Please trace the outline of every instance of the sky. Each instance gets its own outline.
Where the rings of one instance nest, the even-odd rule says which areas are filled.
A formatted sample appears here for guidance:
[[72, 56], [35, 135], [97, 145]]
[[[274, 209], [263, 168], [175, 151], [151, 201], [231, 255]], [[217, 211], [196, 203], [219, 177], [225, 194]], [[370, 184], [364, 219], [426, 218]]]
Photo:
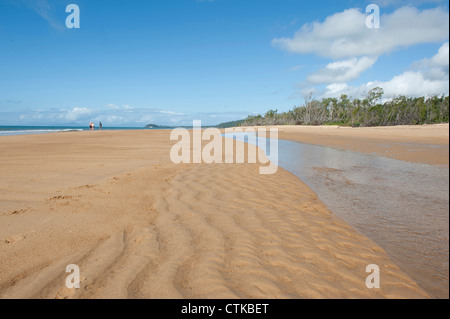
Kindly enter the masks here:
[[[400, 95], [425, 96], [449, 94], [449, 2], [444, 0], [316, 1], [282, 0], [9, 0], [0, 0], [0, 125], [88, 125], [89, 121], [101, 121], [105, 127], [142, 127], [148, 124], [177, 126], [192, 125], [192, 120], [202, 120], [203, 125], [212, 125], [245, 118], [249, 115], [263, 114], [272, 108], [282, 112], [303, 104], [306, 98], [340, 97], [343, 93], [353, 98], [363, 98], [371, 88], [382, 86], [386, 100]], [[79, 6], [80, 28], [68, 28], [65, 19], [74, 12], [65, 12], [70, 3]], [[376, 4], [380, 11], [379, 28], [373, 28], [373, 11], [366, 13], [367, 5]]]

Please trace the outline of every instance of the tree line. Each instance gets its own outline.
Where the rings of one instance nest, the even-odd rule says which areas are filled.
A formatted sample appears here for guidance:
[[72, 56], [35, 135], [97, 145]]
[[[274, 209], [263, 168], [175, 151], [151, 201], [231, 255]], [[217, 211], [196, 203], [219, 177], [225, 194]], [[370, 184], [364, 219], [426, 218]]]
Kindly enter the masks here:
[[415, 97], [417, 98], [402, 96], [396, 97], [391, 100], [381, 103], [384, 92], [382, 88], [378, 87], [370, 90], [365, 99], [352, 99], [343, 93], [339, 99], [333, 98], [325, 98], [319, 101], [315, 99], [307, 98], [305, 104], [294, 108], [287, 112], [280, 113], [276, 110], [269, 110], [265, 115], [249, 116], [243, 121], [242, 126], [285, 125], [335, 125], [359, 127], [404, 125], [411, 125], [445, 123], [449, 122], [449, 96]]

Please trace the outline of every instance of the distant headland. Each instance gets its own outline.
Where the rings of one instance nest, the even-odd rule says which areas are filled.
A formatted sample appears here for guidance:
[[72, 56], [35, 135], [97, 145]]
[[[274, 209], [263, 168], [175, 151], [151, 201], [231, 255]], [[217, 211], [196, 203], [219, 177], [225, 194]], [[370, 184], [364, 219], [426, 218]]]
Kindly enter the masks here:
[[[236, 120], [238, 121], [233, 121], [219, 124], [214, 126], [203, 126], [203, 128], [227, 128], [240, 126], [244, 121], [245, 120]], [[192, 126], [164, 126], [153, 124], [149, 124], [144, 127], [147, 129], [165, 129], [184, 128], [192, 128]]]

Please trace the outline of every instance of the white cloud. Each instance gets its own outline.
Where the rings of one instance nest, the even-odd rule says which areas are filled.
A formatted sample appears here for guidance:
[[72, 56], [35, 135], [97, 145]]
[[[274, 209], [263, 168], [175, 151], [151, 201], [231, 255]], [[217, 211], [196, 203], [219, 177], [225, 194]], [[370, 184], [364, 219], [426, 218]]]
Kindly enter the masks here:
[[185, 115], [185, 113], [179, 113], [171, 111], [166, 111], [162, 110], [164, 111], [157, 111], [158, 113], [172, 115]]
[[[103, 122], [108, 123], [109, 126], [120, 125], [123, 123], [124, 123], [124, 119], [122, 116], [112, 115], [107, 115], [103, 120]], [[101, 120], [99, 116], [97, 116], [97, 120]]]
[[435, 56], [431, 58], [430, 63], [431, 65], [449, 68], [449, 42], [444, 43]]
[[343, 94], [349, 90], [349, 86], [345, 83], [335, 83], [327, 85], [325, 95], [328, 96], [334, 97]]
[[87, 127], [90, 121], [96, 122], [101, 121], [104, 128], [111, 127], [143, 127], [147, 124], [186, 126], [192, 125], [192, 120], [202, 120], [204, 125], [214, 125], [225, 122], [246, 118], [250, 112], [244, 110], [237, 112], [233, 112], [181, 113], [151, 108], [135, 108], [132, 110], [127, 110], [123, 108], [115, 109], [107, 109], [101, 108], [97, 109], [83, 108], [77, 107], [69, 110], [53, 108], [49, 109], [34, 110], [25, 108], [21, 110], [11, 109], [0, 111], [0, 118], [2, 122], [11, 125], [71, 125]]
[[449, 34], [449, 12], [441, 8], [422, 10], [410, 7], [402, 7], [390, 14], [381, 15], [381, 29], [368, 29], [365, 24], [367, 15], [356, 9], [349, 9], [327, 17], [324, 22], [315, 22], [303, 25], [300, 30], [296, 32], [292, 38], [277, 38], [272, 41], [273, 45], [289, 52], [304, 54], [316, 54], [326, 57], [337, 59], [360, 56], [378, 56], [396, 49], [422, 43], [433, 43], [446, 40]]
[[61, 114], [60, 117], [61, 118], [66, 120], [67, 121], [76, 121], [83, 117], [90, 115], [93, 112], [89, 109], [85, 108], [80, 108], [76, 107], [71, 110], [66, 112], [65, 114]]
[[428, 79], [422, 72], [412, 72], [408, 71], [401, 74], [386, 82], [376, 82], [373, 86], [378, 86], [383, 88], [385, 92], [385, 98], [391, 98], [400, 95], [404, 95], [414, 97], [422, 96], [439, 95], [444, 93], [448, 94], [448, 79], [436, 80]]
[[155, 124], [151, 122], [153, 121], [153, 117], [150, 115], [146, 115], [141, 118], [142, 119], [137, 120], [138, 123], [142, 123], [146, 125], [149, 124]]
[[330, 63], [324, 68], [312, 74], [307, 77], [307, 81], [311, 83], [337, 83], [348, 82], [356, 79], [365, 71], [374, 65], [377, 60], [377, 57], [362, 57], [360, 58], [354, 58]]
[[437, 54], [430, 58], [415, 62], [411, 69], [400, 74], [387, 81], [379, 81], [369, 82], [358, 87], [349, 86], [345, 83], [335, 83], [328, 85], [322, 94], [322, 97], [334, 97], [346, 94], [355, 98], [361, 98], [365, 97], [368, 91], [376, 87], [382, 87], [385, 93], [383, 98], [390, 99], [396, 96], [403, 95], [413, 97], [439, 95], [444, 94], [449, 95], [449, 43], [447, 42], [442, 45]]
[[441, 47], [436, 55], [429, 59], [424, 59], [420, 61], [415, 62], [412, 67], [413, 70], [419, 70], [424, 74], [426, 78], [433, 80], [446, 79], [448, 80], [449, 68], [449, 44], [448, 42], [441, 46]]
[[118, 106], [114, 104], [107, 104], [106, 106], [109, 108], [111, 108], [115, 110], [123, 109], [128, 110], [133, 110], [134, 108], [133, 106], [129, 105], [124, 105], [121, 107]]

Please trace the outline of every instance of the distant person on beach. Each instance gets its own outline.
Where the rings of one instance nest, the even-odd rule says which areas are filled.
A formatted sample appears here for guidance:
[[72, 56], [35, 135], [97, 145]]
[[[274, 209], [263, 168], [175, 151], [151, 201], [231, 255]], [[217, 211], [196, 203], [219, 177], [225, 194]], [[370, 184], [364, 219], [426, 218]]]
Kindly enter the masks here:
[[93, 131], [95, 130], [95, 126], [93, 122], [91, 120], [90, 125], [90, 130]]
[[99, 121], [99, 129], [102, 130], [102, 123], [103, 122]]

